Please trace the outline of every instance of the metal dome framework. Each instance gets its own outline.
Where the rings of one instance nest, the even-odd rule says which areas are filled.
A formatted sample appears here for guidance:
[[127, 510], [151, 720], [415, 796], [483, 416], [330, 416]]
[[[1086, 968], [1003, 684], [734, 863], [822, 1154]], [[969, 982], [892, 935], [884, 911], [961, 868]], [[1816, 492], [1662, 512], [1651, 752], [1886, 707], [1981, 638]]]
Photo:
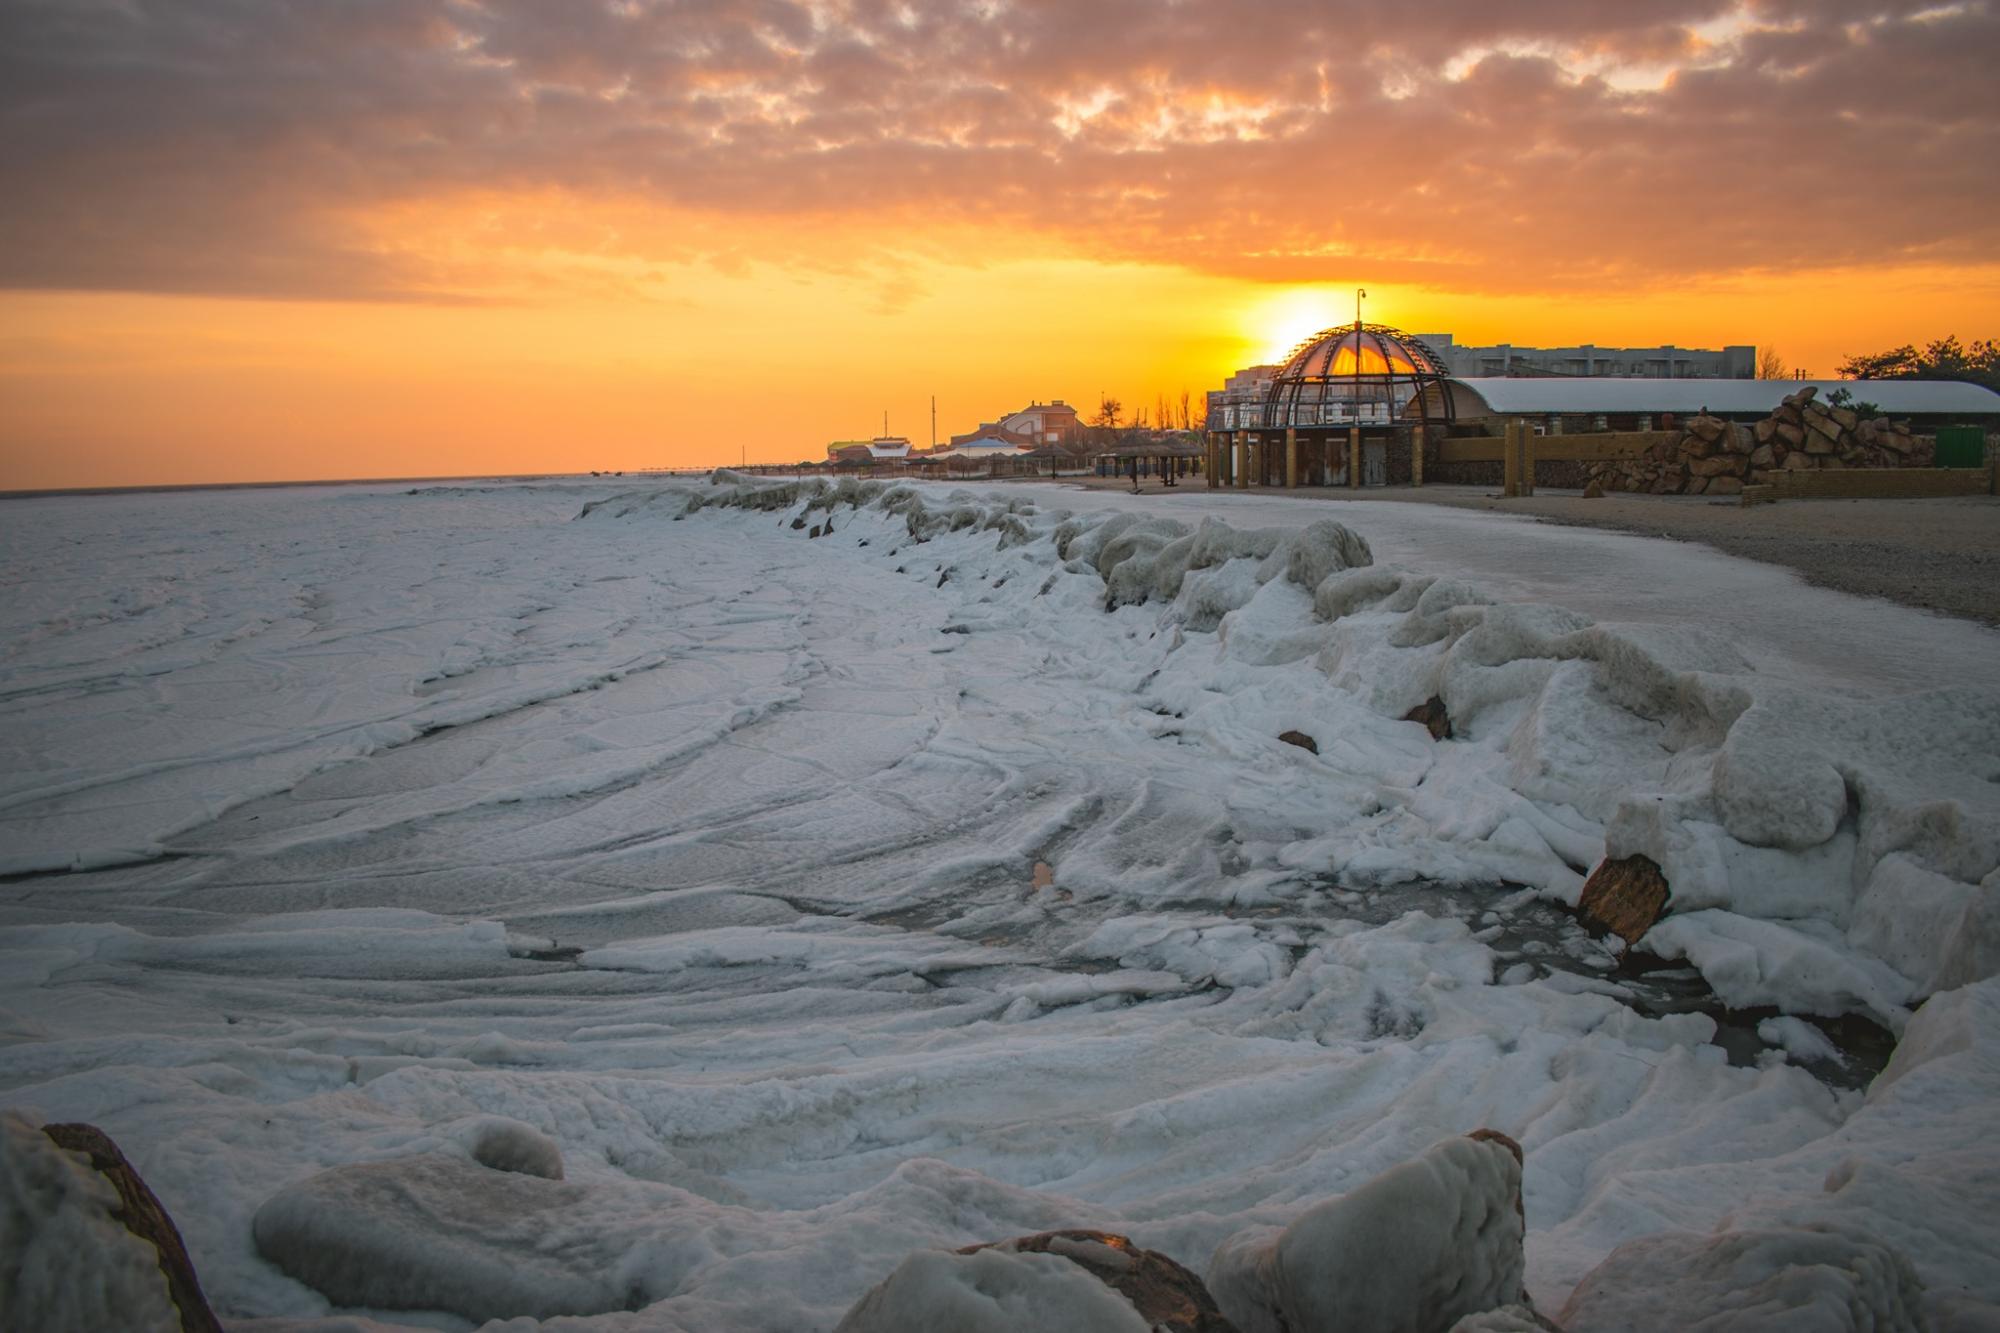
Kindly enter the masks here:
[[1452, 417], [1452, 397], [1447, 382], [1450, 377], [1433, 351], [1419, 339], [1390, 326], [1357, 322], [1327, 329], [1298, 344], [1266, 389], [1259, 426], [1265, 430], [1316, 430], [1430, 424], [1429, 411], [1432, 403], [1442, 407], [1446, 423]]

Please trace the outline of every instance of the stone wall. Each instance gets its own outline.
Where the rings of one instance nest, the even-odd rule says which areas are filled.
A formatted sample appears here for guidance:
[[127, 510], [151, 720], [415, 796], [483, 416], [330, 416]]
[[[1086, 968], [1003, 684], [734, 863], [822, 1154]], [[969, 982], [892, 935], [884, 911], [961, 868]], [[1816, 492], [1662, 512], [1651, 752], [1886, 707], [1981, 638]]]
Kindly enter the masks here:
[[1693, 419], [1677, 439], [1654, 446], [1637, 458], [1589, 463], [1586, 476], [1607, 491], [1622, 490], [1661, 494], [1738, 494], [1746, 484], [1768, 483], [1778, 471], [1930, 467], [1934, 460], [1934, 439], [1913, 434], [1907, 422], [1862, 418], [1850, 408], [1828, 406], [1815, 401], [1817, 386], [1808, 386], [1785, 398], [1771, 415], [1748, 428], [1704, 414]]
[[[1496, 460], [1426, 462], [1425, 484], [1470, 485], [1501, 487], [1505, 478], [1503, 462]], [[1537, 486], [1557, 489], [1580, 489], [1588, 482], [1591, 464], [1578, 460], [1536, 459], [1535, 479]], [[1397, 484], [1392, 467], [1392, 484]]]

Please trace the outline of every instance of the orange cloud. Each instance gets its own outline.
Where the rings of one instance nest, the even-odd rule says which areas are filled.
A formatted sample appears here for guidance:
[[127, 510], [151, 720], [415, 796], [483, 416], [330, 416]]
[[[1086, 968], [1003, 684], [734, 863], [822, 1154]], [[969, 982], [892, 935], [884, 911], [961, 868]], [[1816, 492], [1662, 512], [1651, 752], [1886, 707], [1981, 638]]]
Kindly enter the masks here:
[[[1266, 281], [1320, 280], [1360, 263], [1388, 278], [1481, 290], [1643, 284], [1666, 276], [1891, 260], [1983, 260], [2000, 239], [1992, 161], [2000, 157], [2000, 88], [1988, 69], [2000, 26], [1990, 6], [1641, 0], [1625, 3], [1243, 5], [1235, 0], [937, 5], [729, 0], [548, 6], [527, 0], [379, 0], [359, 5], [162, 0], [115, 6], [31, 0], [9, 7], [0, 66], [10, 207], [0, 225], [0, 280], [10, 285], [376, 299], [444, 299], [469, 284], [355, 229], [355, 219], [475, 192], [630, 198], [704, 218], [863, 221], [894, 237], [940, 217], [971, 217], [1107, 259], [1163, 261]], [[660, 239], [606, 235], [605, 253], [639, 253]], [[1618, 72], [1643, 67], [1660, 87], [1621, 88]]]

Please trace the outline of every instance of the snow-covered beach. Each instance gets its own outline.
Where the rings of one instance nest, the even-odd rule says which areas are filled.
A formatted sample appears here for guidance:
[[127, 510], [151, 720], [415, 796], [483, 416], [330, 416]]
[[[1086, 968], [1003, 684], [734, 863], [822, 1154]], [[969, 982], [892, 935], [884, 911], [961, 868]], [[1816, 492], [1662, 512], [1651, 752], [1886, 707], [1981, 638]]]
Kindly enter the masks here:
[[[1119, 1231], [1197, 1271], [1246, 1228], [1278, 1225], [1455, 1135], [1490, 1126], [1522, 1144], [1528, 1292], [1551, 1315], [1620, 1243], [1664, 1233], [1824, 1234], [1901, 1253], [1938, 1324], [1997, 1317], [2000, 957], [2000, 636], [1985, 628], [1804, 585], [1788, 573], [1696, 548], [1461, 511], [1212, 495], [1195, 504], [1052, 489], [778, 485], [710, 483], [395, 488], [46, 498], [9, 505], [0, 687], [0, 1108], [110, 1131], [175, 1215], [216, 1308], [230, 1319], [324, 1316], [337, 1306], [258, 1252], [259, 1211], [326, 1168], [557, 1151], [567, 1194], [557, 1218], [530, 1229], [507, 1217], [407, 1242], [448, 1328], [505, 1315], [580, 1315], [579, 1328], [826, 1329], [910, 1253], [1071, 1226]], [[1678, 966], [1640, 978], [1565, 913], [1606, 853], [1658, 861], [1675, 897], [1645, 945]], [[300, 1245], [357, 1246], [386, 1220], [363, 1198], [314, 1209]], [[1833, 1051], [1819, 1021], [1860, 1020], [1903, 1042], [1884, 1075]], [[403, 1322], [409, 1285], [361, 1263], [337, 1307]], [[1673, 1000], [1700, 988], [1748, 1018], [1727, 1042], [1713, 1017]], [[1451, 710], [1451, 740], [1402, 717], [1433, 695]]]

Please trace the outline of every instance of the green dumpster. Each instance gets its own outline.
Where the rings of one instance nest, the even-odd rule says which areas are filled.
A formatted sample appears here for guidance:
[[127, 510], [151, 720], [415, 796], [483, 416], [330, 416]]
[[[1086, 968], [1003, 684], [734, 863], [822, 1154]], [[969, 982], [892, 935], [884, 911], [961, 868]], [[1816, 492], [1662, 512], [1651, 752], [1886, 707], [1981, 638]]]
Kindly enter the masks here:
[[1980, 468], [1985, 464], [1985, 433], [1983, 428], [1974, 426], [1942, 427], [1936, 433], [1935, 466], [1941, 468]]

